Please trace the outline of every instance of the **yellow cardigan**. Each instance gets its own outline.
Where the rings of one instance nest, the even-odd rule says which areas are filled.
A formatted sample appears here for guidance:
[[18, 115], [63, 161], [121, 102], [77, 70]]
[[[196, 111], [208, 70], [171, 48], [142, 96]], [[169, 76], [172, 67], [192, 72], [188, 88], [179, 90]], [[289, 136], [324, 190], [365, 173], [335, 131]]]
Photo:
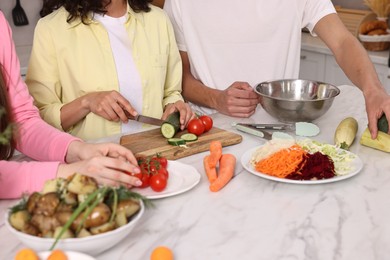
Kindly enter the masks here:
[[[43, 119], [55, 127], [62, 130], [60, 119], [60, 110], [63, 105], [87, 93], [98, 91], [119, 90], [116, 68], [110, 45], [109, 37], [103, 25], [93, 20], [87, 26], [78, 20], [67, 23], [68, 12], [63, 8], [61, 8], [39, 20], [35, 30], [32, 53], [30, 59], [26, 78], [26, 82]], [[128, 6], [128, 19], [125, 25], [132, 43], [133, 56], [142, 81], [143, 95], [143, 105], [142, 114], [160, 118], [166, 104], [175, 102], [183, 99], [181, 95], [182, 65], [171, 24], [164, 11], [151, 5], [152, 11], [136, 13]], [[109, 121], [90, 112], [84, 119], [75, 125], [67, 132], [82, 139], [96, 139], [120, 133], [121, 128], [120, 123]]]

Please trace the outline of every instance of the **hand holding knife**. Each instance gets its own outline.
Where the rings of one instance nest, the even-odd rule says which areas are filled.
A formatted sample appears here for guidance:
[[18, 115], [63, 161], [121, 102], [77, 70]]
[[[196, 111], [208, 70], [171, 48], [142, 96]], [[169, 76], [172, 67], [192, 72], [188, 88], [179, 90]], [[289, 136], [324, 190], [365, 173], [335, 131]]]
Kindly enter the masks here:
[[131, 115], [128, 111], [124, 109], [125, 110], [123, 110], [128, 119], [135, 121], [136, 121], [152, 125], [161, 126], [164, 121], [164, 120], [159, 119], [151, 117], [140, 115], [139, 114], [135, 116]]

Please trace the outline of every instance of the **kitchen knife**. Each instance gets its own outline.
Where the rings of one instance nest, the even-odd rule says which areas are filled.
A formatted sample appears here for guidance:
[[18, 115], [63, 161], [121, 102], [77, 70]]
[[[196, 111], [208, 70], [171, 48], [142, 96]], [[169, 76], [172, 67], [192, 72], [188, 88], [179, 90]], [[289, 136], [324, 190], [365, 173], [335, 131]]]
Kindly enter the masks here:
[[254, 135], [265, 139], [270, 140], [272, 139], [272, 134], [266, 131], [258, 129], [258, 128], [248, 125], [236, 124], [235, 126], [237, 130]]
[[241, 125], [247, 126], [259, 129], [274, 130], [280, 130], [295, 131], [295, 125], [293, 124], [254, 124], [256, 123], [250, 124], [246, 124], [238, 123]]
[[312, 123], [308, 122], [295, 122], [297, 123], [285, 124], [254, 124], [256, 123], [250, 124], [244, 124], [240, 123], [238, 124], [259, 129], [272, 130], [289, 131], [294, 132], [298, 136], [310, 137], [318, 135], [320, 132], [320, 130], [318, 126]]
[[128, 119], [152, 125], [161, 126], [164, 122], [165, 121], [157, 118], [156, 118], [140, 115], [135, 116], [135, 117], [130, 114], [129, 113], [128, 111], [124, 110], [123, 110], [125, 113]]

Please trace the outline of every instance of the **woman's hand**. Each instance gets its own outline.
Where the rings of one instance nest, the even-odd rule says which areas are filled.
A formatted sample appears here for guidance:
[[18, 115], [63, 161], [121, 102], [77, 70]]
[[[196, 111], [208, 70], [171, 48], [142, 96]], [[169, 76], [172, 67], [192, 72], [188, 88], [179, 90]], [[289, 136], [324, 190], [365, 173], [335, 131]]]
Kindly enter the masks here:
[[131, 115], [136, 116], [137, 114], [136, 110], [132, 107], [129, 101], [125, 98], [118, 92], [113, 90], [114, 91], [103, 91], [91, 93], [85, 96], [84, 101], [85, 106], [89, 107], [89, 110], [93, 113], [98, 115], [110, 121], [114, 121], [116, 122], [120, 121], [124, 123], [128, 123], [128, 119], [126, 115], [123, 110], [127, 110]]
[[[368, 120], [368, 126], [372, 137], [374, 140], [377, 136], [378, 131], [377, 124], [378, 120], [384, 112], [389, 122], [390, 116], [390, 96], [384, 89], [381, 91], [373, 91], [363, 92], [365, 97], [366, 108]], [[388, 133], [390, 135], [390, 129]]]
[[188, 104], [182, 101], [177, 101], [177, 102], [169, 104], [166, 105], [164, 113], [162, 117], [164, 121], [168, 116], [169, 115], [178, 110], [180, 114], [180, 118], [181, 130], [184, 130], [190, 120], [196, 117], [195, 113], [192, 110]]
[[136, 158], [130, 150], [118, 144], [112, 143], [99, 143], [97, 144], [85, 143], [81, 141], [73, 141], [69, 146], [67, 151], [66, 160], [67, 164], [60, 165], [57, 175], [60, 177], [66, 177], [76, 172], [96, 178], [99, 183], [111, 185], [124, 184], [131, 186], [138, 186], [141, 184], [138, 178], [130, 176], [124, 172], [139, 173], [140, 171]]
[[123, 161], [127, 161], [131, 163], [129, 164], [135, 166], [137, 165], [137, 161], [135, 157], [131, 151], [123, 146], [115, 143], [87, 143], [80, 141], [74, 141], [70, 143], [67, 152], [66, 159], [65, 162], [70, 163], [82, 160], [89, 159], [93, 157], [99, 156], [103, 156], [120, 159]]
[[73, 126], [85, 118], [91, 112], [110, 121], [127, 123], [128, 119], [124, 111], [125, 109], [130, 115], [136, 116], [137, 112], [131, 105], [129, 101], [118, 92], [113, 90], [114, 91], [104, 91], [89, 93], [78, 98], [64, 105], [61, 109], [61, 123], [63, 130], [68, 131]]
[[141, 172], [139, 168], [125, 161], [119, 159], [102, 156], [97, 156], [89, 159], [84, 160], [69, 164], [60, 164], [57, 173], [57, 177], [68, 178], [66, 177], [70, 176], [75, 173], [79, 173], [85, 175], [95, 178], [99, 184], [105, 185], [116, 186], [123, 185], [128, 187], [135, 186], [139, 186], [143, 183], [136, 177], [125, 174], [130, 172], [137, 173]]

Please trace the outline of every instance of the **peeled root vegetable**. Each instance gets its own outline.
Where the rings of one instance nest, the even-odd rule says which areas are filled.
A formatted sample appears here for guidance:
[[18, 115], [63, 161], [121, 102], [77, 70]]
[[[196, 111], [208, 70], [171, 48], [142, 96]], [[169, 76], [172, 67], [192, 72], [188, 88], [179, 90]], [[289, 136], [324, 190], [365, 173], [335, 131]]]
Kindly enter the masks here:
[[336, 129], [334, 137], [334, 141], [335, 145], [336, 145], [343, 149], [348, 150], [349, 148], [352, 144], [356, 136], [358, 128], [358, 123], [356, 119], [352, 117], [348, 117], [346, 118], [345, 118], [341, 121]]
[[366, 128], [362, 135], [360, 140], [360, 144], [376, 149], [386, 152], [390, 152], [390, 135], [385, 133], [381, 131], [378, 131], [378, 134], [376, 139], [371, 139], [371, 135], [369, 130], [370, 129]]

